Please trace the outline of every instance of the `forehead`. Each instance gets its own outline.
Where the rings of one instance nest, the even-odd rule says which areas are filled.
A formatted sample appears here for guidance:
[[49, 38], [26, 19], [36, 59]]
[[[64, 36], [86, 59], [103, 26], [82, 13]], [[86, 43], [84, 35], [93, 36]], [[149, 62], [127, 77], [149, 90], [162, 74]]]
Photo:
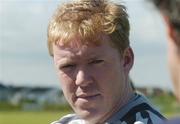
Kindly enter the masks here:
[[100, 55], [107, 54], [109, 52], [114, 50], [116, 51], [118, 50], [113, 47], [112, 46], [110, 42], [110, 38], [106, 35], [102, 35], [101, 38], [99, 38], [98, 44], [95, 44], [90, 41], [82, 41], [81, 39], [77, 38], [77, 37], [73, 39], [67, 44], [54, 44], [53, 47], [54, 56], [63, 58], [64, 57], [72, 57], [76, 55], [76, 56], [85, 55], [86, 57], [90, 57], [94, 55]]

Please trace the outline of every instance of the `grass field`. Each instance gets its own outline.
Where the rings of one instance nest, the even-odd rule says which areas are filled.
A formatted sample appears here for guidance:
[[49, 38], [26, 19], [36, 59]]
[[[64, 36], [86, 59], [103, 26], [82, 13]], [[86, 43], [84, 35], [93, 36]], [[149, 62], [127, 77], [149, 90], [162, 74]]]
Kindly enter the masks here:
[[[68, 114], [66, 113], [70, 113], [68, 111], [60, 112], [56, 111], [58, 112], [40, 111], [42, 112], [25, 112], [19, 111], [16, 111], [12, 112], [0, 112], [0, 124], [50, 124], [52, 121], [57, 120], [63, 115]], [[176, 112], [176, 114], [170, 113], [166, 113], [165, 115], [170, 117], [173, 116], [178, 116]]]
[[13, 112], [0, 112], [0, 124], [50, 124], [50, 122], [57, 120], [63, 115], [68, 113], [67, 111], [61, 112], [50, 112], [46, 111], [40, 112], [25, 112], [19, 111], [15, 111]]

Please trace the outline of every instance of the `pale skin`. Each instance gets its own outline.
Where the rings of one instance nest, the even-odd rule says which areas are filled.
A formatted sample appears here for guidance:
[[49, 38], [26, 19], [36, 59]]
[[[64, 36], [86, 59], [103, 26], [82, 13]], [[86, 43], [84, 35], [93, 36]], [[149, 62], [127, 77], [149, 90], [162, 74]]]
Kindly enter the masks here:
[[175, 42], [175, 41], [180, 40], [180, 36], [177, 36], [176, 32], [175, 34], [175, 30], [171, 25], [169, 21], [169, 18], [165, 16], [164, 17], [166, 24], [167, 29], [169, 38], [168, 43], [168, 61], [171, 75], [174, 87], [175, 94], [179, 102], [180, 102], [180, 48]]
[[177, 51], [177, 46], [172, 42], [174, 41], [169, 41], [168, 50], [168, 59], [170, 70], [171, 75], [174, 86], [175, 94], [178, 100], [180, 101], [180, 55]]
[[128, 76], [129, 72], [133, 65], [134, 58], [132, 49], [129, 47], [127, 48], [121, 56], [118, 49], [110, 45], [110, 37], [104, 34], [101, 34], [101, 41], [100, 45], [94, 45], [90, 43], [86, 44], [82, 44], [80, 38], [76, 37], [67, 45], [60, 44], [58, 45], [53, 44], [54, 61], [60, 81], [61, 87], [63, 91], [65, 97], [77, 115], [78, 115], [85, 120], [86, 124], [101, 124], [115, 113], [119, 109], [128, 102], [133, 95], [133, 91], [128, 81]]

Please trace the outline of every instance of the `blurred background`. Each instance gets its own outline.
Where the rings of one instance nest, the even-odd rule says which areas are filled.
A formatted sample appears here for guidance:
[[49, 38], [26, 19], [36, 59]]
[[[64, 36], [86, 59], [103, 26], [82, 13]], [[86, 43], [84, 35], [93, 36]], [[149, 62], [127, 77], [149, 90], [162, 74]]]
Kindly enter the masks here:
[[[47, 43], [47, 28], [48, 22], [58, 5], [70, 0], [0, 0], [0, 123], [8, 123], [23, 124], [29, 122], [30, 124], [35, 123], [49, 123], [60, 118], [60, 116], [71, 111], [64, 98], [61, 91], [59, 82], [57, 78], [52, 59], [48, 54]], [[132, 47], [135, 55], [135, 63], [130, 75], [137, 90], [147, 95], [160, 111], [161, 111], [168, 117], [176, 116], [180, 115], [180, 107], [177, 103], [172, 93], [173, 89], [168, 71], [167, 61], [166, 60], [167, 50], [166, 45], [167, 39], [164, 21], [158, 12], [148, 0], [113, 0], [113, 1], [122, 3], [127, 6], [131, 28], [130, 38]]]

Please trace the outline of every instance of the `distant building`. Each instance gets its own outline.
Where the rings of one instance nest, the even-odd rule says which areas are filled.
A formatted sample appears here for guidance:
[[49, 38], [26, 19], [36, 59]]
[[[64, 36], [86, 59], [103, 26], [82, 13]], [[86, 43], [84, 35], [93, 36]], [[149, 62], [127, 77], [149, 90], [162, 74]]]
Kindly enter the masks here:
[[[30, 87], [22, 87], [6, 86], [0, 83], [0, 102], [6, 102], [14, 106], [22, 105], [21, 106], [24, 111], [25, 110], [41, 110], [45, 108], [47, 106], [58, 106], [64, 104], [68, 103], [67, 102], [64, 97], [62, 91], [58, 90], [60, 89], [52, 88], [44, 88], [38, 87], [40, 88], [34, 87], [36, 88]], [[166, 92], [161, 89], [157, 88], [145, 88], [141, 87], [143, 88], [136, 88], [136, 90], [142, 93], [147, 96], [158, 96], [163, 95], [168, 93], [170, 92]]]
[[0, 85], [0, 102], [1, 102], [5, 101], [3, 102], [8, 101], [8, 89], [5, 85], [1, 84]]
[[159, 88], [150, 88], [140, 87], [142, 88], [138, 87], [140, 88], [136, 88], [136, 90], [142, 93], [146, 96], [158, 96], [166, 94], [167, 93], [163, 90]]

